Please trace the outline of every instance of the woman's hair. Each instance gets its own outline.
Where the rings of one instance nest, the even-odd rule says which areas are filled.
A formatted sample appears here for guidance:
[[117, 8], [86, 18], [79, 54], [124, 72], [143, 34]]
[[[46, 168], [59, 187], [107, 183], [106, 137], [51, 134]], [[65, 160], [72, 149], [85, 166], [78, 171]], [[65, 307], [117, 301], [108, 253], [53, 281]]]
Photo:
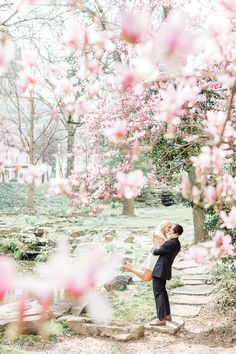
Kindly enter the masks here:
[[161, 222], [158, 226], [159, 229], [163, 228], [169, 225], [170, 223], [171, 225], [171, 222], [166, 220], [165, 220]]
[[170, 224], [172, 223], [169, 221], [162, 221], [157, 227], [154, 232], [154, 235], [159, 236], [164, 239], [166, 239], [166, 235], [165, 237], [162, 231], [162, 227], [163, 228], [169, 225]]

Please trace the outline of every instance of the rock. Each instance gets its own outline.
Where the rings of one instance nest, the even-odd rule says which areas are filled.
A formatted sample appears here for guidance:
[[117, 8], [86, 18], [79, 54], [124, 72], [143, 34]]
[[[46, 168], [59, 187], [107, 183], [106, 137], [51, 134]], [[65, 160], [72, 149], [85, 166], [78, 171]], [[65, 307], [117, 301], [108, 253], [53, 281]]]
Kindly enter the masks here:
[[212, 299], [208, 296], [203, 296], [199, 295], [193, 296], [195, 295], [173, 295], [175, 296], [170, 296], [170, 302], [174, 304], [191, 305], [204, 305], [210, 302], [211, 300]]
[[61, 318], [66, 321], [70, 329], [74, 332], [80, 335], [91, 336], [108, 337], [120, 341], [126, 341], [138, 339], [144, 336], [144, 327], [141, 325], [124, 325], [106, 324], [102, 325], [93, 323], [84, 319], [81, 321], [80, 317], [74, 316], [68, 316]]
[[41, 237], [44, 236], [45, 230], [42, 228], [36, 228], [32, 230], [34, 235], [37, 237]]
[[181, 271], [185, 274], [192, 275], [198, 275], [202, 274], [204, 275], [208, 273], [209, 273], [209, 269], [206, 267], [205, 267], [201, 266], [203, 267], [190, 268], [184, 269]]
[[236, 334], [236, 324], [232, 325], [231, 329], [232, 333]]
[[186, 280], [201, 280], [205, 281], [211, 279], [211, 276], [207, 274], [188, 274], [190, 275], [184, 274], [186, 275], [182, 275], [181, 278], [183, 281]]
[[201, 306], [184, 305], [178, 304], [176, 304], [171, 306], [171, 313], [173, 316], [186, 317], [194, 317], [198, 316], [201, 310]]
[[177, 269], [178, 270], [182, 270], [188, 268], [194, 268], [199, 267], [199, 265], [192, 261], [179, 261], [181, 262], [177, 262], [173, 264], [173, 268]]
[[84, 236], [88, 234], [88, 230], [76, 230], [70, 233], [71, 238], [72, 237], [79, 237]]
[[134, 239], [134, 237], [130, 235], [131, 236], [129, 236], [123, 241], [126, 243], [133, 243]]
[[108, 234], [104, 236], [106, 237], [104, 238], [106, 242], [110, 242], [113, 241], [114, 237], [112, 234]]
[[182, 280], [183, 285], [199, 285], [204, 284], [204, 280], [200, 280], [196, 279], [196, 280], [189, 279], [183, 280], [182, 278], [181, 282]]
[[70, 301], [62, 300], [60, 301], [58, 301], [50, 306], [49, 309], [50, 314], [50, 318], [52, 318], [56, 319], [64, 315], [69, 313], [72, 307], [72, 305]]
[[126, 276], [121, 275], [123, 276], [118, 276], [113, 280], [111, 282], [104, 285], [105, 289], [109, 292], [114, 290], [123, 291], [127, 289], [127, 285], [132, 283], [133, 281], [132, 277], [128, 275]]
[[213, 290], [214, 289], [213, 286], [203, 284], [205, 285], [192, 285], [194, 286], [187, 285], [182, 287], [178, 287], [171, 290], [172, 295], [173, 294], [192, 295], [209, 295]]
[[87, 312], [86, 310], [87, 302], [85, 301], [80, 301], [79, 303], [73, 304], [72, 303], [71, 310], [71, 314], [76, 316], [80, 316], [80, 315], [85, 313]]

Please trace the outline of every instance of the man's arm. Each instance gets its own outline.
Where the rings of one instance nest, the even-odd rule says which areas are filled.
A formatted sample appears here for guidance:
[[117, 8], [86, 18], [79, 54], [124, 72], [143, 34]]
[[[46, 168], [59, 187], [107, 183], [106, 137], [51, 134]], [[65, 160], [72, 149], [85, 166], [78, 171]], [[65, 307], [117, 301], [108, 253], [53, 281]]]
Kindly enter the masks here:
[[172, 242], [171, 241], [173, 240], [168, 240], [170, 241], [165, 242], [162, 246], [157, 248], [158, 247], [154, 247], [152, 250], [152, 254], [155, 255], [164, 255], [170, 253], [175, 248], [175, 244]]

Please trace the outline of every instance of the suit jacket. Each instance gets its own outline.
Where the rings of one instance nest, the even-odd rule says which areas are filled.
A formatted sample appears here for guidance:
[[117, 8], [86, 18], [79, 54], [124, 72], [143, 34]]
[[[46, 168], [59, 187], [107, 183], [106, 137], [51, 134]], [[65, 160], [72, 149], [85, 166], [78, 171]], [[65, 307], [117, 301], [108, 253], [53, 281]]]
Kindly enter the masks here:
[[178, 238], [174, 238], [165, 242], [160, 248], [154, 248], [152, 251], [153, 255], [158, 255], [160, 256], [154, 268], [152, 273], [153, 277], [159, 278], [162, 279], [167, 280], [171, 279], [171, 270], [173, 262], [175, 258], [179, 252], [181, 248], [180, 242], [179, 242]]

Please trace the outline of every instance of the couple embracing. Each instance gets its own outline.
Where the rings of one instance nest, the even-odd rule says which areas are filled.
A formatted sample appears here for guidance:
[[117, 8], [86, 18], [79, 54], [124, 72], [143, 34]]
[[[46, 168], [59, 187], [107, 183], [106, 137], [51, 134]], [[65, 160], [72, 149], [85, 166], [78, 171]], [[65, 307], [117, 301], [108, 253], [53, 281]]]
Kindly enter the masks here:
[[164, 220], [158, 227], [153, 234], [153, 241], [154, 247], [144, 263], [144, 270], [140, 271], [136, 269], [129, 263], [125, 263], [121, 269], [126, 272], [131, 272], [144, 281], [152, 281], [153, 285], [153, 291], [156, 307], [157, 315], [157, 319], [149, 324], [153, 326], [162, 326], [166, 325], [166, 321], [171, 321], [171, 316], [169, 300], [166, 288], [166, 281], [171, 279], [172, 264], [174, 260], [181, 248], [179, 237], [183, 232], [182, 226], [178, 224], [173, 224]]

